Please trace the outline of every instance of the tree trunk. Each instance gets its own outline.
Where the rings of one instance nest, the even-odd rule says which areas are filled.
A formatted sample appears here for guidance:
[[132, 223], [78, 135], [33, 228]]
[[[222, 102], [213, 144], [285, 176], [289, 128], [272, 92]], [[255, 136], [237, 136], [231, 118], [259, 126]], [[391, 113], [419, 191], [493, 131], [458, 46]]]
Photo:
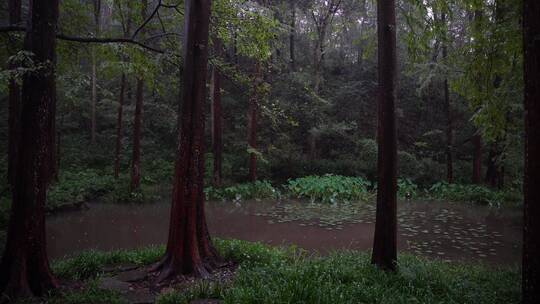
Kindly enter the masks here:
[[378, 113], [379, 117], [378, 130], [378, 178], [376, 223], [372, 259], [372, 263], [383, 269], [395, 271], [397, 258], [397, 213], [396, 202], [397, 182], [396, 178], [397, 168], [397, 137], [395, 111], [396, 94], [397, 62], [395, 15], [395, 0], [379, 0], [378, 5], [378, 55], [379, 59], [378, 76], [379, 81], [378, 90]]
[[317, 41], [315, 46], [314, 53], [314, 67], [315, 71], [314, 90], [317, 94], [320, 92], [322, 84], [322, 72], [324, 60], [324, 45], [325, 33], [326, 29], [319, 31]]
[[[254, 150], [258, 149], [257, 148], [257, 131], [258, 109], [259, 90], [260, 80], [260, 64], [256, 62], [255, 68], [254, 79], [254, 83], [249, 101], [248, 109], [247, 134], [248, 147]], [[255, 182], [257, 179], [257, 157], [256, 153], [252, 152], [249, 155], [249, 173], [248, 178], [250, 182]]]
[[[133, 192], [140, 190], [140, 147], [141, 137], [142, 119], [142, 115], [144, 92], [144, 80], [143, 75], [138, 75], [136, 81], [136, 101], [134, 117], [133, 130], [133, 140], [131, 170], [131, 177], [130, 190]], [[142, 20], [146, 20], [147, 0], [143, 0], [141, 4], [141, 14]], [[140, 31], [141, 36], [144, 37], [144, 29]]]
[[43, 295], [49, 290], [58, 286], [50, 270], [46, 249], [45, 224], [45, 206], [47, 187], [51, 178], [51, 155], [54, 149], [51, 145], [54, 134], [56, 95], [54, 70], [55, 60], [56, 28], [58, 17], [58, 0], [33, 1], [31, 9], [31, 21], [28, 26], [25, 41], [25, 50], [34, 54], [33, 62], [44, 66], [46, 70], [39, 73], [26, 73], [23, 78], [21, 112], [21, 120], [18, 126], [20, 136], [18, 144], [19, 155], [16, 163], [12, 189], [13, 202], [5, 249], [0, 266], [0, 292], [11, 299], [27, 295]]
[[[16, 162], [17, 162], [19, 133], [18, 123], [20, 119], [21, 95], [20, 88], [15, 79], [10, 79], [8, 84], [9, 94], [8, 98], [9, 98], [8, 139], [8, 183], [12, 186], [14, 181], [15, 167]], [[10, 25], [15, 25], [21, 22], [21, 0], [9, 0], [8, 4], [9, 10], [9, 21]], [[16, 53], [16, 49], [11, 51], [9, 55], [13, 55]], [[9, 66], [10, 69], [14, 69], [17, 67], [13, 64]]]
[[140, 148], [141, 134], [142, 116], [143, 98], [143, 94], [144, 82], [142, 78], [137, 78], [136, 85], [136, 101], [134, 117], [132, 157], [131, 168], [131, 182], [130, 187], [131, 191], [138, 191], [140, 187]]
[[205, 219], [203, 186], [204, 168], [204, 132], [207, 66], [208, 56], [208, 32], [211, 0], [189, 0], [185, 2], [184, 68], [183, 72], [184, 88], [183, 92], [182, 123], [175, 167], [175, 174], [168, 241], [165, 255], [155, 269], [161, 271], [159, 279], [162, 280], [178, 274], [191, 274], [206, 277], [213, 265], [217, 255], [211, 244]]
[[[222, 155], [223, 145], [222, 140], [223, 126], [223, 122], [221, 100], [221, 77], [220, 73], [216, 67], [213, 67], [212, 72], [212, 79], [211, 94], [212, 102], [211, 106], [212, 124], [212, 139], [213, 161], [213, 167], [212, 182], [214, 187], [219, 187], [222, 183]], [[216, 48], [217, 50], [220, 46], [218, 44]]]
[[492, 187], [497, 187], [499, 183], [499, 168], [497, 163], [497, 159], [499, 155], [497, 148], [497, 144], [493, 142], [490, 146], [486, 171], [485, 182], [488, 185]]
[[[96, 143], [96, 125], [97, 91], [97, 58], [96, 51], [95, 47], [92, 47], [91, 52], [91, 108], [91, 143], [94, 144]], [[100, 33], [101, 0], [94, 0], [94, 14], [95, 32], [95, 36], [98, 37]]]
[[296, 6], [295, 1], [291, 1], [291, 20], [289, 38], [290, 63], [290, 69], [293, 71], [297, 70], [296, 69], [295, 52], [295, 46], [296, 24]]
[[[446, 151], [447, 173], [447, 182], [451, 184], [453, 181], [453, 157], [452, 153], [453, 141], [453, 128], [452, 113], [449, 89], [448, 79], [446, 77], [444, 80], [444, 91], [445, 109], [447, 118], [446, 135]], [[442, 51], [443, 57], [443, 61], [447, 64], [448, 50], [446, 32], [443, 41]], [[445, 26], [445, 31], [447, 26], [446, 21], [446, 13], [443, 12], [441, 15], [441, 19]]]
[[122, 144], [122, 134], [123, 112], [123, 107], [125, 94], [126, 84], [126, 77], [125, 73], [122, 73], [121, 80], [119, 100], [118, 107], [117, 115], [116, 138], [115, 156], [114, 173], [114, 177], [117, 178], [119, 177], [120, 169], [121, 154]]
[[540, 39], [540, 17], [540, 2], [536, 0], [525, 0], [523, 9], [524, 45], [525, 117], [525, 156], [524, 195], [524, 218], [523, 261], [522, 272], [523, 304], [540, 303], [540, 259], [537, 259], [540, 255], [540, 209], [540, 119]]
[[481, 177], [482, 149], [482, 144], [481, 135], [477, 134], [473, 136], [473, 162], [472, 183], [475, 184], [480, 184], [481, 182]]

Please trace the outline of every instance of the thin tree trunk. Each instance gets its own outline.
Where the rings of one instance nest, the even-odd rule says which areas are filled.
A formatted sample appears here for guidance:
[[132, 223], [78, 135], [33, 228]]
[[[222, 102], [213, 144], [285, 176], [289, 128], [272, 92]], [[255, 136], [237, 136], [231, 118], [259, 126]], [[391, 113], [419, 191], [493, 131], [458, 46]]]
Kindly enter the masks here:
[[43, 65], [47, 70], [40, 73], [26, 73], [23, 78], [22, 93], [21, 121], [18, 125], [20, 137], [18, 144], [19, 155], [15, 167], [15, 172], [12, 189], [13, 203], [5, 248], [0, 267], [0, 292], [13, 299], [20, 296], [33, 295], [44, 295], [49, 290], [58, 286], [50, 270], [46, 249], [45, 224], [45, 205], [47, 188], [51, 178], [51, 155], [54, 149], [53, 143], [55, 118], [56, 97], [54, 69], [55, 60], [56, 29], [59, 5], [58, 0], [32, 1], [31, 15], [25, 38], [25, 50], [34, 54], [34, 63]]
[[[96, 143], [96, 129], [97, 95], [97, 59], [96, 48], [92, 46], [91, 53], [91, 84], [92, 88], [91, 93], [91, 143], [94, 144]], [[100, 33], [101, 0], [94, 0], [94, 12], [95, 34], [97, 38]]]
[[289, 37], [289, 41], [290, 63], [290, 68], [292, 71], [296, 71], [295, 48], [296, 25], [296, 6], [295, 1], [291, 1], [291, 20]]
[[130, 187], [131, 191], [138, 191], [140, 187], [140, 144], [141, 138], [142, 116], [143, 98], [143, 94], [144, 82], [142, 78], [137, 78], [136, 85], [136, 101], [134, 117], [133, 138], [132, 162], [131, 165], [131, 182]]
[[[446, 77], [444, 80], [444, 91], [445, 109], [447, 118], [446, 135], [446, 151], [447, 173], [447, 183], [453, 183], [453, 157], [452, 153], [453, 141], [453, 128], [452, 113], [449, 89], [448, 79]], [[447, 64], [448, 50], [446, 32], [443, 40], [442, 51], [443, 57], [443, 61]], [[446, 31], [446, 13], [443, 12], [441, 16], [441, 20], [444, 24]]]
[[378, 50], [379, 63], [378, 72], [379, 85], [378, 90], [378, 113], [379, 117], [378, 130], [378, 178], [376, 223], [372, 259], [372, 263], [383, 269], [395, 270], [397, 258], [397, 211], [396, 202], [397, 182], [396, 178], [397, 168], [397, 137], [395, 111], [396, 94], [397, 62], [395, 12], [395, 0], [379, 0], [378, 5], [378, 39], [379, 43]]
[[492, 143], [489, 150], [488, 157], [487, 167], [486, 170], [485, 183], [492, 187], [497, 187], [499, 179], [499, 170], [497, 162], [497, 157], [498, 159], [499, 154], [497, 150], [497, 145], [496, 143]]
[[[133, 140], [131, 170], [131, 177], [130, 190], [133, 192], [140, 190], [140, 161], [141, 149], [140, 145], [141, 139], [142, 119], [142, 115], [144, 94], [144, 80], [143, 75], [138, 75], [136, 81], [136, 101], [134, 117], [133, 130]], [[148, 1], [147, 0], [143, 0], [141, 7], [141, 14], [142, 20], [145, 20], [147, 13], [146, 13]], [[144, 38], [144, 29], [140, 33]]]
[[[223, 126], [223, 122], [221, 100], [221, 76], [219, 70], [215, 67], [212, 68], [212, 79], [211, 94], [212, 102], [211, 106], [212, 124], [212, 135], [213, 165], [212, 183], [214, 187], [219, 187], [222, 183], [222, 155], [223, 145], [222, 140]], [[217, 54], [220, 53], [220, 44], [216, 45]]]
[[114, 175], [115, 179], [119, 177], [120, 169], [121, 154], [122, 144], [122, 134], [123, 112], [123, 107], [125, 94], [126, 84], [126, 77], [125, 73], [122, 73], [121, 79], [119, 101], [117, 115], [116, 141], [115, 154]]
[[[260, 80], [260, 64], [256, 62], [255, 68], [253, 89], [249, 101], [248, 110], [247, 125], [248, 137], [247, 139], [248, 143], [248, 147], [254, 150], [258, 149], [257, 148], [257, 131], [258, 109], [259, 90]], [[255, 182], [257, 179], [257, 154], [253, 152], [249, 154], [249, 173], [248, 178], [250, 182]]]
[[481, 170], [482, 158], [482, 144], [481, 135], [477, 134], [473, 136], [473, 162], [472, 183], [475, 184], [480, 184], [482, 179], [481, 176], [482, 168]]
[[524, 202], [524, 218], [523, 261], [522, 272], [523, 280], [522, 284], [524, 304], [540, 303], [540, 246], [540, 193], [540, 73], [540, 19], [540, 2], [536, 0], [524, 0], [523, 14], [524, 42], [525, 124], [525, 149]]
[[[18, 123], [20, 118], [21, 96], [20, 88], [15, 79], [10, 79], [8, 84], [9, 94], [9, 108], [8, 129], [9, 127], [8, 136], [8, 184], [13, 185], [15, 170], [15, 165], [17, 161], [19, 133]], [[9, 0], [8, 4], [9, 10], [9, 21], [10, 25], [15, 25], [21, 22], [21, 0]], [[17, 67], [13, 64], [8, 68], [13, 69]], [[15, 54], [17, 50], [12, 50], [11, 55]]]
[[156, 265], [155, 269], [161, 271], [159, 279], [162, 280], [178, 274], [193, 274], [206, 277], [217, 259], [217, 255], [211, 244], [205, 218], [203, 185], [204, 169], [204, 132], [207, 66], [208, 56], [208, 34], [211, 0], [187, 0], [185, 4], [185, 37], [183, 78], [184, 82], [182, 116], [182, 123], [175, 167], [175, 174], [169, 232], [166, 252], [161, 262]]

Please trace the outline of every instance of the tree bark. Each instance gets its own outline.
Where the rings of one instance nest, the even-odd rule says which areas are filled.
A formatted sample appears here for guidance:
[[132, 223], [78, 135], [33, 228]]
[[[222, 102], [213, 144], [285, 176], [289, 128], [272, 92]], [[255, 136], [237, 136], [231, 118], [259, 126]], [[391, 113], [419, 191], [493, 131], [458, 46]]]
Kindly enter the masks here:
[[540, 2], [536, 0], [524, 0], [523, 12], [524, 42], [525, 122], [525, 149], [524, 202], [524, 220], [523, 259], [522, 274], [523, 304], [540, 303], [540, 258], [540, 226], [539, 222], [540, 214], [540, 100], [540, 20]]
[[289, 41], [290, 63], [290, 67], [291, 71], [296, 71], [295, 48], [296, 24], [296, 6], [295, 1], [291, 1], [291, 20], [289, 37]]
[[[8, 183], [12, 186], [14, 181], [15, 167], [17, 160], [18, 150], [17, 152], [19, 136], [18, 131], [19, 130], [18, 125], [20, 118], [20, 111], [21, 95], [20, 88], [15, 79], [11, 78], [9, 81], [8, 87], [9, 93], [8, 97], [9, 101], [8, 136]], [[9, 14], [9, 21], [10, 25], [15, 25], [21, 22], [21, 0], [9, 0], [8, 4]], [[10, 69], [14, 69], [17, 67], [13, 64], [9, 66]], [[17, 51], [13, 50], [9, 54], [14, 55]]]
[[[223, 123], [221, 99], [221, 76], [219, 70], [215, 67], [212, 68], [212, 78], [211, 95], [212, 101], [211, 105], [212, 125], [212, 139], [213, 161], [213, 167], [212, 182], [214, 187], [219, 187], [222, 183], [222, 155], [223, 145], [222, 141], [223, 127]], [[220, 44], [216, 41], [216, 54], [220, 54]]]
[[[138, 75], [136, 79], [136, 101], [134, 117], [133, 130], [133, 140], [131, 170], [131, 177], [130, 190], [133, 192], [140, 190], [140, 159], [141, 155], [140, 151], [141, 149], [140, 145], [141, 139], [142, 117], [143, 104], [144, 94], [144, 80], [143, 75]], [[143, 21], [147, 18], [146, 14], [147, 7], [147, 0], [143, 0], [141, 7], [141, 15]], [[144, 35], [144, 29], [140, 31], [142, 37]]]
[[178, 274], [191, 274], [206, 277], [217, 259], [217, 255], [211, 244], [205, 218], [203, 186], [204, 168], [204, 133], [207, 67], [208, 55], [208, 34], [211, 0], [187, 0], [185, 4], [185, 23], [184, 64], [183, 77], [184, 83], [181, 127], [175, 167], [175, 173], [168, 241], [165, 255], [162, 260], [154, 269], [160, 270], [159, 280], [163, 280]]
[[144, 83], [143, 79], [138, 77], [136, 81], [136, 101], [134, 117], [133, 138], [132, 163], [131, 161], [131, 179], [130, 188], [132, 192], [139, 190], [140, 186], [140, 146], [141, 136], [142, 118], [143, 96]]
[[[248, 132], [247, 137], [248, 147], [254, 150], [258, 149], [257, 148], [257, 132], [258, 110], [258, 106], [260, 79], [260, 63], [255, 63], [254, 81], [252, 91], [249, 101], [248, 109], [247, 126], [247, 130]], [[248, 180], [251, 182], [255, 182], [257, 179], [257, 154], [253, 152], [249, 154], [249, 169]]]
[[481, 177], [482, 167], [482, 144], [481, 135], [477, 134], [476, 133], [473, 137], [473, 162], [472, 183], [475, 184], [480, 184], [482, 179]]
[[[97, 93], [97, 59], [96, 48], [92, 46], [91, 53], [91, 115], [91, 143], [94, 144], [96, 143], [96, 129]], [[94, 14], [95, 36], [99, 38], [100, 30], [101, 0], [93, 0], [94, 10]]]
[[378, 89], [378, 178], [377, 203], [375, 233], [372, 257], [372, 263], [385, 270], [395, 270], [397, 258], [397, 211], [396, 202], [397, 182], [396, 178], [397, 170], [397, 137], [395, 111], [396, 94], [397, 62], [395, 14], [395, 0], [378, 0], [378, 56], [379, 60], [378, 75], [379, 82]]
[[0, 292], [10, 299], [30, 295], [43, 295], [49, 290], [58, 286], [50, 270], [46, 249], [45, 224], [45, 205], [47, 188], [51, 178], [51, 156], [54, 149], [53, 145], [55, 117], [56, 97], [54, 65], [56, 60], [55, 51], [56, 40], [55, 38], [59, 4], [57, 0], [49, 1], [32, 1], [30, 22], [26, 34], [24, 50], [34, 54], [34, 62], [44, 67], [40, 73], [26, 73], [23, 78], [21, 112], [21, 119], [18, 129], [20, 136], [18, 144], [19, 155], [16, 163], [12, 191], [13, 202], [5, 249], [0, 266]]
[[[447, 174], [447, 182], [451, 184], [453, 181], [453, 157], [452, 153], [453, 141], [453, 128], [452, 111], [449, 90], [448, 78], [444, 78], [444, 90], [445, 110], [447, 118], [446, 135], [446, 152]], [[447, 37], [445, 32], [442, 48], [443, 61], [446, 62], [448, 55]], [[441, 15], [441, 20], [444, 24], [446, 30], [447, 25], [446, 22], [446, 13], [443, 12]]]
[[119, 177], [120, 169], [121, 154], [122, 144], [122, 135], [123, 113], [123, 108], [125, 95], [126, 85], [126, 77], [125, 73], [122, 73], [121, 79], [119, 100], [118, 105], [117, 116], [116, 137], [115, 156], [114, 173], [114, 177], [117, 178]]

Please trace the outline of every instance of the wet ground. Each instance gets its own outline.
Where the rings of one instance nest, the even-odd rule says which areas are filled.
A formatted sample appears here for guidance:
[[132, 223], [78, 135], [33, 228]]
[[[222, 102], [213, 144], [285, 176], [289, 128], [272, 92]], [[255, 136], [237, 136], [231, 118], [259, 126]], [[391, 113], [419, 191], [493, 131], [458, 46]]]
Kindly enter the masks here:
[[[374, 229], [374, 206], [370, 204], [356, 204], [344, 206], [335, 206], [294, 202], [279, 203], [254, 201], [238, 203], [228, 202], [209, 202], [206, 209], [210, 231], [213, 236], [263, 242], [272, 245], [293, 244], [305, 249], [325, 253], [338, 249], [370, 250]], [[398, 210], [399, 232], [398, 241], [400, 250], [446, 260], [484, 261], [490, 264], [509, 265], [519, 265], [521, 250], [521, 213], [519, 209], [497, 209], [461, 203], [421, 202], [400, 202]], [[169, 203], [160, 203], [149, 205], [127, 205], [94, 203], [89, 210], [68, 212], [50, 216], [47, 220], [47, 229], [49, 253], [52, 259], [87, 249], [109, 250], [116, 249], [131, 249], [154, 244], [165, 243], [169, 218]]]

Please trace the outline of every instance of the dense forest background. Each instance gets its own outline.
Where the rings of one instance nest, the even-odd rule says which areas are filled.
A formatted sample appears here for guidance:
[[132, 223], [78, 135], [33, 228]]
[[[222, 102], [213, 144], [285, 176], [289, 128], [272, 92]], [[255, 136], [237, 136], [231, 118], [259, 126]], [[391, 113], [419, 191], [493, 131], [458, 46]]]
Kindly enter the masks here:
[[[215, 92], [217, 76], [221, 80], [216, 89], [221, 93], [223, 158], [222, 165], [223, 185], [251, 180], [250, 159], [256, 158], [256, 179], [282, 182], [290, 178], [330, 173], [376, 180], [377, 76], [376, 2], [367, 0], [255, 1], [217, 0], [212, 3], [210, 67], [213, 71], [207, 87]], [[402, 0], [397, 2], [399, 89], [397, 97], [399, 176], [426, 188], [438, 182], [475, 183], [510, 189], [521, 189], [523, 165], [522, 88], [522, 56], [519, 0]], [[140, 176], [142, 184], [160, 184], [172, 178], [174, 155], [177, 143], [178, 100], [181, 93], [180, 65], [183, 3], [159, 1], [84, 1], [66, 0], [60, 6], [59, 33], [69, 39], [58, 39], [57, 79], [56, 158], [60, 180], [71, 174], [93, 178], [115, 175], [115, 158], [119, 160], [120, 181], [133, 190], [133, 165], [139, 166], [135, 146], [140, 139]], [[1, 35], [0, 61], [4, 63], [0, 84], [0, 173], [4, 179], [7, 173], [8, 105], [8, 78], [34, 68], [28, 55], [15, 49], [22, 41], [22, 33]], [[213, 180], [213, 115], [206, 115], [206, 172], [208, 184]], [[102, 44], [68, 40], [74, 36], [103, 38]], [[0, 3], [1, 20], [7, 20], [7, 1]], [[19, 64], [16, 70], [7, 70], [9, 62]], [[22, 16], [27, 15], [28, 5], [23, 0]], [[208, 95], [208, 114], [215, 94]], [[123, 36], [129, 43], [115, 43]]]

